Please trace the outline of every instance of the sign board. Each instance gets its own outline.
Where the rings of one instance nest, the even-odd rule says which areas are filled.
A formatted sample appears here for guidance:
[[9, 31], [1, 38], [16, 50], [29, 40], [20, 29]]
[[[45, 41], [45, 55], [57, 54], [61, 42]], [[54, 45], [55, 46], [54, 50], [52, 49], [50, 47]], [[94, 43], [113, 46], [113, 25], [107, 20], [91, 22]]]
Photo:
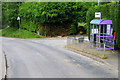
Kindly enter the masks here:
[[18, 16], [17, 20], [20, 20], [20, 17]]
[[37, 35], [40, 35], [39, 31], [37, 31]]
[[97, 18], [101, 18], [101, 12], [95, 12], [95, 17]]
[[111, 36], [113, 33], [113, 29], [111, 29]]
[[110, 25], [107, 25], [107, 34], [111, 35], [109, 34], [111, 34], [110, 31]]
[[96, 33], [94, 34], [98, 33], [98, 29], [92, 29], [92, 33]]

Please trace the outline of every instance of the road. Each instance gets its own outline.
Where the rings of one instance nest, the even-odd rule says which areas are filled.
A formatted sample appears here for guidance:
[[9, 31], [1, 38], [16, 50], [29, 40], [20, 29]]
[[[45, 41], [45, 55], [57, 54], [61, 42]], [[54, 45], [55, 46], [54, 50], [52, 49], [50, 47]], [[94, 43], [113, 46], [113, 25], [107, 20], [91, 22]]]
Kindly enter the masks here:
[[66, 38], [62, 38], [38, 39], [26, 39], [8, 38], [2, 38], [2, 45], [6, 55], [7, 55], [8, 65], [8, 78], [117, 78], [118, 76], [118, 72], [113, 69], [111, 69], [105, 65], [103, 64], [86, 57], [75, 53], [64, 48], [64, 45], [66, 45]]

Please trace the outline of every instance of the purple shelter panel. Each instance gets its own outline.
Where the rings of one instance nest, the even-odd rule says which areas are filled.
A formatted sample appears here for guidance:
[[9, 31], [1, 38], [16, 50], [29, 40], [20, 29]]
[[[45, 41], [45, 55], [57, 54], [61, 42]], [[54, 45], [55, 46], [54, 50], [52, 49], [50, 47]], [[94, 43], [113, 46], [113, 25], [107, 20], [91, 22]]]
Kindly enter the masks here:
[[104, 20], [100, 19], [102, 20], [98, 19], [94, 19], [89, 23], [92, 24], [102, 24], [100, 25], [108, 24], [112, 24], [112, 20], [106, 19]]
[[102, 24], [112, 24], [112, 20], [105, 19], [107, 20], [103, 20], [99, 23]]
[[[106, 19], [105, 20], [99, 19], [94, 19], [90, 22], [90, 26], [92, 23], [93, 27], [92, 29], [90, 28], [92, 31], [93, 32], [89, 35], [91, 35], [90, 38], [92, 37], [93, 39], [90, 41], [94, 42], [92, 43], [97, 42], [99, 46], [99, 48], [97, 49], [101, 50], [99, 49], [104, 48], [100, 45], [105, 44], [106, 48], [104, 49], [113, 49], [114, 51], [114, 40], [111, 39], [113, 39], [113, 35], [111, 34], [111, 30], [112, 20]], [[94, 30], [97, 30], [97, 26], [95, 29], [94, 25], [98, 26], [96, 25], [100, 26], [98, 27], [99, 31], [98, 33], [94, 33]], [[94, 38], [96, 37], [96, 41]], [[97, 45], [96, 43], [94, 44]]]

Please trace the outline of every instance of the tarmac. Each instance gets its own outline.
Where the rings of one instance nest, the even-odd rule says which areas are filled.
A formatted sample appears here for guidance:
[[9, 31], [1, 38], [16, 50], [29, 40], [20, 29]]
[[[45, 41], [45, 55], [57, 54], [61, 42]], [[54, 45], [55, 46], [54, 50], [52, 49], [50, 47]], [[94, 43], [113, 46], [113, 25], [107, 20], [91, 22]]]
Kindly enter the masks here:
[[[87, 37], [86, 36], [84, 40], [87, 40], [84, 42], [77, 43], [79, 42], [75, 40], [71, 40], [71, 43], [67, 41], [67, 47], [66, 45], [67, 49], [68, 49], [79, 54], [86, 56], [95, 60], [99, 62], [103, 63], [109, 67], [116, 70], [116, 71], [120, 71], [118, 69], [118, 58], [119, 60], [118, 56], [119, 52], [110, 50], [106, 50], [106, 51], [96, 49], [96, 47], [91, 47], [89, 41]], [[0, 66], [0, 69], [3, 69], [1, 70], [0, 71], [0, 79], [4, 78], [7, 72], [6, 71], [6, 64], [5, 55], [2, 49], [2, 45], [0, 41], [1, 46], [0, 44], [0, 65], [1, 65], [3, 66]], [[103, 59], [99, 56], [101, 56], [104, 55], [108, 58], [107, 59]], [[65, 41], [64, 45], [66, 43]], [[50, 44], [52, 44], [51, 42]], [[60, 48], [60, 45], [59, 46]]]

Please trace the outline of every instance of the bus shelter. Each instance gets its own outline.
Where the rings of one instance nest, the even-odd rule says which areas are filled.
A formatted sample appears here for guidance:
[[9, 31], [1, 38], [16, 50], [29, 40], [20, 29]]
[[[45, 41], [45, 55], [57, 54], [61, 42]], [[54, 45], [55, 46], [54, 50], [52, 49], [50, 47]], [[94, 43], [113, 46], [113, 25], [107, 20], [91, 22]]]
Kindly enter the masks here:
[[112, 24], [112, 20], [106, 19], [105, 20], [99, 19], [93, 19], [90, 23], [90, 42], [92, 43], [91, 46], [95, 46], [94, 45], [100, 50], [101, 48], [102, 50], [104, 46], [105, 48], [106, 49], [113, 49], [114, 51], [114, 36], [111, 34], [113, 34], [112, 31], [113, 33]]

